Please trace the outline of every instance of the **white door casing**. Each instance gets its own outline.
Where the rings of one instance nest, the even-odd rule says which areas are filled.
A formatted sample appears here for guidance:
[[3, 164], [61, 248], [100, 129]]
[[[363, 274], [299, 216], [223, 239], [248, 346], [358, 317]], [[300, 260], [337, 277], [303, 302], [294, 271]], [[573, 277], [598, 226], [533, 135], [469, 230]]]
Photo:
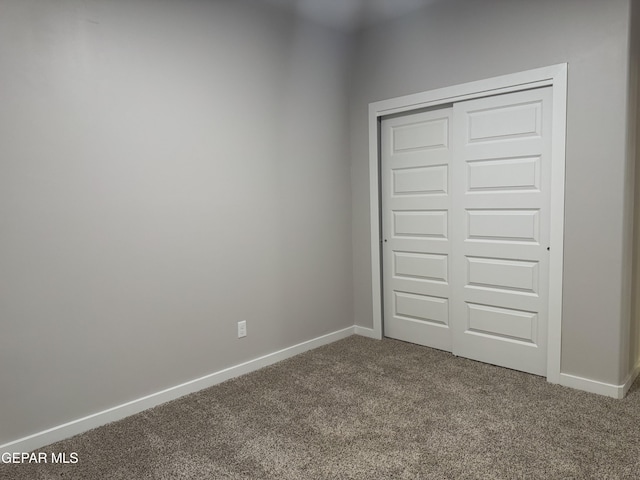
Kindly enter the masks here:
[[546, 376], [549, 382], [556, 383], [560, 382], [561, 337], [564, 222], [564, 180], [566, 121], [567, 64], [559, 64], [521, 72], [371, 103], [369, 107], [369, 150], [371, 251], [373, 328], [368, 335], [374, 338], [382, 338], [382, 295], [381, 232], [380, 147], [380, 128], [381, 118], [400, 113], [439, 106], [472, 99], [548, 86], [552, 87], [551, 126], [551, 177], [550, 224], [549, 233], [551, 249], [548, 255], [549, 277], [548, 309], [547, 360]]
[[449, 260], [450, 255], [449, 222], [451, 179], [451, 107], [429, 112], [415, 113], [383, 121], [381, 138], [382, 160], [383, 235], [385, 335], [391, 337], [449, 351], [451, 351], [451, 332], [449, 326], [450, 307]]

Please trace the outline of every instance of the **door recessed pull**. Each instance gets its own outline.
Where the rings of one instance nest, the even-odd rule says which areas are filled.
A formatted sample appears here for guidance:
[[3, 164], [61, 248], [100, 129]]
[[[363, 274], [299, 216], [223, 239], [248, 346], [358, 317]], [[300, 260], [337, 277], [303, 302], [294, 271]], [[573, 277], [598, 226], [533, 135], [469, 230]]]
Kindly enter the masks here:
[[547, 251], [550, 251], [550, 247], [547, 247]]
[[384, 239], [385, 244], [387, 241], [387, 239]]

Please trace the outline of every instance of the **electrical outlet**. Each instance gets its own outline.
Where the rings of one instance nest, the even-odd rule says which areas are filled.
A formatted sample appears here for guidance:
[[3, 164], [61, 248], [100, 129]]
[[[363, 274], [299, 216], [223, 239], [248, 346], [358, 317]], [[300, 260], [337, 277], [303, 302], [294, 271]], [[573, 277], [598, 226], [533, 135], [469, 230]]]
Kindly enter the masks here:
[[246, 337], [247, 335], [247, 328], [246, 321], [241, 321], [239, 322], [238, 323], [238, 338]]

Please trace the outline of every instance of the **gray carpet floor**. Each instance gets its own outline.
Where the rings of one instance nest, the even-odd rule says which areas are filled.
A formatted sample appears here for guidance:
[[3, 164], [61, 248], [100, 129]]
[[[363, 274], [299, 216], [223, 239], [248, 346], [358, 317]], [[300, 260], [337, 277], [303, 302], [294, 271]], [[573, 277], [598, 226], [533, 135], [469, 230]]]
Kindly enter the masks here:
[[542, 378], [455, 357], [444, 352], [392, 340], [377, 341], [354, 336], [47, 447], [42, 452], [78, 452], [78, 464], [0, 465], [0, 479], [281, 479], [579, 479], [640, 479], [640, 382], [636, 382], [625, 400], [616, 400], [549, 384]]

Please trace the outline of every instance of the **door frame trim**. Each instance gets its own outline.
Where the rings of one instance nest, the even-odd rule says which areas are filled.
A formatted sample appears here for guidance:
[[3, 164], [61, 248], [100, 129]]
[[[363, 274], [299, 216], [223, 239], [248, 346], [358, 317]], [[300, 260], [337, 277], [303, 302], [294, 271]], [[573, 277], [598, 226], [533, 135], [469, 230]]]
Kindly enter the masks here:
[[380, 129], [382, 118], [389, 115], [477, 98], [547, 86], [552, 88], [551, 188], [550, 209], [550, 243], [547, 362], [547, 380], [552, 383], [560, 383], [563, 268], [564, 233], [565, 178], [566, 114], [568, 64], [564, 63], [496, 77], [370, 103], [368, 116], [369, 136], [369, 157], [372, 293], [373, 319], [373, 336], [379, 339], [383, 337], [382, 270], [381, 197]]

